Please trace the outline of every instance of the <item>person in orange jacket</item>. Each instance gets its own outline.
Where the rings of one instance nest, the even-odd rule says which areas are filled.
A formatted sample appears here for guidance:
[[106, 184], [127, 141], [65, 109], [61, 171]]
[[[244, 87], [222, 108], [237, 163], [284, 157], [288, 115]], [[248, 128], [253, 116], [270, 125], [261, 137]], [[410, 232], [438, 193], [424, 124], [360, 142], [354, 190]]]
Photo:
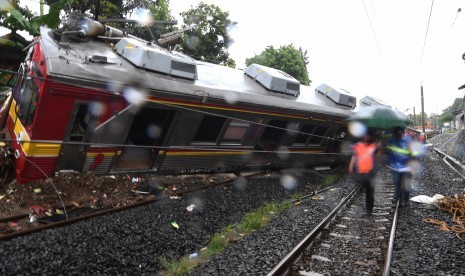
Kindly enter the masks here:
[[374, 204], [374, 181], [373, 181], [375, 165], [375, 156], [379, 146], [372, 142], [371, 135], [368, 133], [364, 136], [363, 140], [357, 143], [353, 147], [353, 154], [349, 166], [349, 173], [357, 172], [360, 182], [365, 189], [366, 193], [365, 199], [366, 203], [365, 205], [366, 209], [367, 215], [371, 215], [373, 210]]

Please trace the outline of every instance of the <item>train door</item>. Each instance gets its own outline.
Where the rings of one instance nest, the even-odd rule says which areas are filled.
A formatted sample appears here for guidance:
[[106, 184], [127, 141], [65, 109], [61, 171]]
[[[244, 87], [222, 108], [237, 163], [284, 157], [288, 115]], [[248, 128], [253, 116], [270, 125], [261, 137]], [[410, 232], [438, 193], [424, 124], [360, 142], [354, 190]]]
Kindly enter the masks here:
[[159, 109], [144, 107], [136, 113], [126, 139], [125, 145], [120, 157], [117, 162], [116, 167], [117, 171], [150, 170], [156, 168], [156, 162], [160, 149], [155, 147], [162, 145], [166, 137], [168, 137], [168, 132], [176, 114], [176, 111], [164, 109]]
[[91, 113], [91, 109], [89, 107], [90, 103], [76, 103], [73, 110], [71, 118], [69, 122], [67, 132], [64, 139], [64, 144], [62, 145], [57, 164], [57, 170], [65, 170], [82, 171], [86, 156], [87, 148], [87, 144], [95, 127], [97, 120], [96, 116]]

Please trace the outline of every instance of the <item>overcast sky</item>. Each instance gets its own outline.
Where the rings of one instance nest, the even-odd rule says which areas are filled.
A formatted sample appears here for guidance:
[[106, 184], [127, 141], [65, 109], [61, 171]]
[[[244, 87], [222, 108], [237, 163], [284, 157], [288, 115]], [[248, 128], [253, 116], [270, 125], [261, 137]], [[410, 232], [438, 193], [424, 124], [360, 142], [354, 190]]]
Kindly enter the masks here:
[[[309, 60], [308, 71], [314, 87], [322, 83], [348, 90], [359, 99], [366, 95], [374, 96], [410, 113], [415, 106], [417, 115], [421, 110], [420, 86], [423, 82], [424, 91], [425, 113], [440, 113], [458, 97], [463, 97], [464, 91], [457, 88], [465, 83], [465, 64], [461, 57], [465, 50], [465, 12], [457, 12], [458, 8], [465, 8], [465, 0], [434, 0], [430, 23], [425, 45], [425, 39], [432, 0], [284, 0], [204, 0], [205, 3], [211, 3], [230, 13], [230, 19], [239, 23], [233, 34], [236, 43], [228, 50], [239, 67], [243, 69], [245, 58], [261, 53], [269, 44], [277, 47], [290, 44], [308, 51]], [[201, 2], [197, 0], [170, 0], [171, 13], [182, 23], [178, 13], [185, 11]], [[30, 5], [32, 10], [38, 1], [22, 0]]]
[[[238, 22], [238, 28], [234, 34], [235, 44], [228, 50], [238, 66], [243, 67], [245, 58], [261, 53], [269, 44], [277, 47], [290, 44], [308, 50], [309, 60], [308, 70], [313, 87], [323, 83], [339, 88], [344, 88], [359, 98], [365, 95], [374, 96], [392, 104], [404, 111], [409, 108], [408, 114], [415, 107], [417, 115], [421, 110], [421, 98], [420, 87], [422, 82], [424, 89], [425, 112], [431, 113], [441, 112], [452, 103], [455, 98], [463, 96], [463, 90], [458, 91], [458, 87], [465, 83], [465, 64], [461, 57], [465, 50], [465, 13], [457, 13], [458, 7], [465, 8], [465, 0], [438, 0], [434, 2], [423, 58], [421, 59], [432, 1], [425, 0], [296, 0], [259, 0], [204, 0], [205, 3], [212, 3], [229, 12], [231, 20]], [[201, 2], [196, 0], [170, 0], [172, 14], [181, 20], [178, 14]]]

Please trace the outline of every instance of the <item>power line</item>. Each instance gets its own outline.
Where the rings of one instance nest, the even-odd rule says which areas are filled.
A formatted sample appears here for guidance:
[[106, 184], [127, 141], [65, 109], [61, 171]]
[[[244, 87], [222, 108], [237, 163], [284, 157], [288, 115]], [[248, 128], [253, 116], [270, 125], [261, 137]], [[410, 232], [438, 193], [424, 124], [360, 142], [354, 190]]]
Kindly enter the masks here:
[[461, 11], [461, 8], [458, 8], [457, 12], [456, 17], [455, 17], [452, 25], [454, 25], [458, 16]]
[[363, 6], [367, 17], [371, 27], [372, 31], [373, 34], [378, 48], [379, 53], [384, 65], [386, 65], [386, 63], [381, 49], [380, 44], [376, 35], [375, 29], [374, 28], [370, 17], [367, 10], [364, 0], [362, 0]]
[[434, 0], [432, 0], [430, 10], [428, 21], [427, 28], [426, 30], [424, 42], [422, 52], [420, 63], [420, 65], [422, 64], [423, 56], [424, 56], [424, 52], [426, 44], [427, 38], [430, 22], [432, 12], [433, 8]]

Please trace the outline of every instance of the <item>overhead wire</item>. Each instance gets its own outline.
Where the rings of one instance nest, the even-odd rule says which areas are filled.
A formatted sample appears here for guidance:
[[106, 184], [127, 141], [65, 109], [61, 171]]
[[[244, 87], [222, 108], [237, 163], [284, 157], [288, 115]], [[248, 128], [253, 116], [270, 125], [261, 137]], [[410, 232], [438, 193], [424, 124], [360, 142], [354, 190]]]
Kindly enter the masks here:
[[365, 0], [360, 0], [362, 1], [365, 12], [371, 27], [372, 32], [376, 42], [379, 53], [384, 65], [386, 65], [386, 64], [382, 51], [378, 38], [370, 17], [364, 1]]
[[420, 61], [420, 65], [422, 64], [424, 53], [426, 45], [427, 38], [430, 24], [431, 17], [434, 3], [434, 0], [432, 0], [431, 3], [431, 5], [428, 20], [425, 36], [424, 42], [423, 45], [421, 57]]
[[458, 8], [457, 13], [452, 24], [453, 25], [454, 25], [458, 16], [461, 11], [461, 8]]

